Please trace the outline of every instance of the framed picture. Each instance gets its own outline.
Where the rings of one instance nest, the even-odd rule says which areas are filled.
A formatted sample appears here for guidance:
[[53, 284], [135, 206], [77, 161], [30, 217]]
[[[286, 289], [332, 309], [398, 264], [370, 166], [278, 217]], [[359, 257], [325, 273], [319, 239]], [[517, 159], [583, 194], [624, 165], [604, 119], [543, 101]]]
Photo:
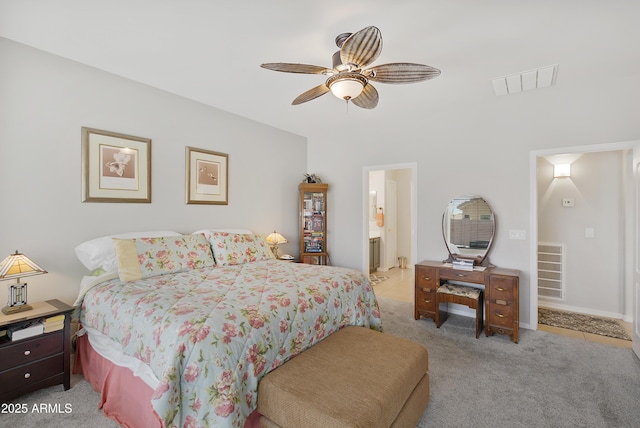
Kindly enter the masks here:
[[84, 127], [82, 127], [82, 148], [83, 202], [151, 203], [151, 139], [138, 137]]
[[186, 204], [207, 204], [228, 205], [228, 154], [211, 151], [190, 147], [186, 147]]

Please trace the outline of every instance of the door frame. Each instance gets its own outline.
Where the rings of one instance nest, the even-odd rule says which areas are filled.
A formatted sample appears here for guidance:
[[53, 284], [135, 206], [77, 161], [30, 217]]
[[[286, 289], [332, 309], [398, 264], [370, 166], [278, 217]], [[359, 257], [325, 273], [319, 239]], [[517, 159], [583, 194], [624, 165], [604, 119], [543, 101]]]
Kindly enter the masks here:
[[[569, 153], [574, 154], [631, 150], [640, 148], [640, 140], [567, 147], [530, 151], [530, 204], [531, 208], [530, 217], [530, 282], [530, 328], [537, 331], [538, 319], [538, 292], [537, 257], [538, 235], [538, 205], [537, 164], [538, 158]], [[624, 243], [625, 255], [624, 277], [625, 279], [624, 290], [625, 309], [627, 304], [627, 299], [633, 300], [633, 286], [630, 282], [634, 273], [634, 263], [627, 263], [632, 259], [634, 240]], [[624, 171], [624, 182], [627, 189], [625, 196], [628, 202], [625, 206], [625, 218], [629, 218], [636, 204], [640, 202], [635, 200], [636, 193], [630, 194], [629, 189], [634, 190], [633, 171]], [[631, 313], [633, 318], [637, 309], [632, 309]], [[625, 228], [629, 228], [629, 223], [625, 220]], [[623, 314], [627, 311], [623, 308]]]
[[411, 182], [411, 200], [410, 204], [411, 216], [411, 255], [408, 261], [410, 265], [415, 265], [417, 254], [417, 191], [418, 165], [416, 161], [407, 163], [389, 164], [363, 167], [362, 172], [362, 217], [362, 259], [361, 264], [363, 272], [369, 273], [369, 173], [373, 171], [386, 170], [384, 171], [404, 169], [410, 169], [412, 173]]
[[[385, 242], [384, 263], [381, 262], [381, 266], [384, 270], [388, 270], [396, 265], [398, 254], [398, 235], [397, 202], [398, 198], [397, 193], [397, 181], [385, 177], [385, 205], [384, 234]], [[392, 234], [388, 233], [391, 227]]]

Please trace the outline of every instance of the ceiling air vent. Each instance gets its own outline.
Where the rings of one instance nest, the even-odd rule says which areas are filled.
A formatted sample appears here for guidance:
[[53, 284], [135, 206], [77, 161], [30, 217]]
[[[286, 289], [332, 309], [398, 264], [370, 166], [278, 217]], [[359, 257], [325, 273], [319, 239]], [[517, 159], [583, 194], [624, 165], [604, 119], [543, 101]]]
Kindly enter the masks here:
[[491, 80], [494, 91], [497, 96], [511, 94], [536, 89], [552, 86], [555, 82], [558, 68], [558, 64], [554, 64], [536, 69], [506, 76], [498, 77]]

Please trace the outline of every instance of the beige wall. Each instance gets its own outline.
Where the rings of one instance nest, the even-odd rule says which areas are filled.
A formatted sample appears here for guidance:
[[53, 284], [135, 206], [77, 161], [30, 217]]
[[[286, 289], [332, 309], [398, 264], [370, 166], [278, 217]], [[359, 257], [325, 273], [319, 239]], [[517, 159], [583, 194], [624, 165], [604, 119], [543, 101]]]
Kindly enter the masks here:
[[[336, 117], [323, 133], [308, 139], [282, 131], [5, 40], [0, 38], [0, 160], [0, 189], [4, 198], [0, 210], [0, 254], [8, 254], [19, 248], [51, 272], [29, 280], [32, 299], [61, 297], [67, 301], [75, 297], [79, 278], [85, 273], [72, 251], [79, 242], [99, 235], [139, 229], [177, 228], [186, 232], [209, 226], [249, 227], [263, 234], [277, 228], [291, 242], [282, 251], [295, 254], [297, 231], [297, 186], [304, 172], [316, 173], [331, 185], [328, 244], [333, 264], [361, 269], [366, 239], [363, 208], [362, 168], [378, 165], [416, 163], [416, 260], [441, 260], [447, 256], [441, 233], [442, 211], [452, 197], [471, 193], [486, 198], [497, 218], [497, 232], [489, 260], [498, 266], [520, 270], [520, 318], [526, 328], [530, 319], [530, 239], [531, 213], [530, 152], [540, 150], [636, 140], [640, 137], [640, 124], [637, 120], [640, 86], [635, 74], [619, 79], [596, 79], [588, 85], [567, 81], [558, 82], [553, 88], [496, 98], [482, 105], [464, 102], [464, 94], [442, 93], [436, 84], [428, 94], [438, 100], [438, 108], [409, 126], [385, 122], [385, 104], [368, 113], [379, 116], [379, 126], [369, 129], [353, 126], [348, 115]], [[153, 138], [153, 204], [82, 204], [80, 190], [80, 129], [82, 125]], [[230, 153], [230, 205], [226, 207], [184, 205], [184, 147], [188, 145]], [[509, 240], [509, 230], [527, 230], [527, 240]], [[0, 287], [0, 299], [6, 299], [5, 289]]]
[[[496, 234], [489, 258], [494, 265], [520, 270], [520, 320], [523, 327], [528, 327], [531, 317], [531, 295], [530, 280], [532, 212], [530, 155], [535, 151], [624, 142], [640, 139], [640, 124], [636, 113], [640, 108], [640, 87], [637, 74], [622, 79], [596, 79], [587, 86], [568, 81], [559, 82], [552, 88], [493, 98], [484, 104], [468, 103], [462, 93], [443, 94], [435, 84], [427, 96], [438, 100], [438, 111], [425, 114], [422, 120], [401, 127], [384, 121], [384, 105], [371, 114], [380, 115], [380, 125], [373, 128], [356, 127], [340, 123], [340, 132], [335, 132], [335, 127], [328, 127], [324, 135], [315, 135], [309, 138], [308, 168], [331, 181], [333, 185], [329, 200], [337, 212], [332, 213], [332, 234], [328, 237], [333, 262], [360, 269], [364, 247], [362, 201], [362, 168], [417, 162], [416, 203], [417, 207], [416, 228], [417, 249], [416, 260], [443, 260], [447, 254], [441, 232], [442, 213], [449, 200], [455, 196], [471, 194], [484, 197], [496, 215]], [[509, 230], [525, 231], [526, 240], [509, 239]], [[488, 75], [484, 91], [491, 91]], [[474, 82], [480, 89], [483, 82]]]
[[[565, 268], [566, 296], [565, 300], [541, 299], [559, 307], [615, 317], [623, 316], [624, 310], [624, 228], [623, 151], [606, 151], [604, 152], [578, 154], [573, 157], [570, 178], [553, 178], [553, 159], [538, 158], [538, 239], [542, 242], [561, 243], [565, 245]], [[562, 198], [572, 199], [575, 205], [571, 207], [562, 207]], [[593, 229], [593, 238], [586, 237], [586, 228]]]
[[[0, 170], [0, 231], [0, 256], [8, 255], [17, 249], [30, 257], [50, 273], [29, 278], [29, 301], [57, 298], [72, 303], [76, 296], [81, 277], [88, 273], [75, 256], [74, 247], [82, 241], [107, 234], [140, 230], [174, 230], [188, 233], [202, 228], [223, 227], [248, 228], [258, 233], [267, 234], [276, 229], [290, 241], [282, 247], [282, 252], [295, 254], [298, 231], [297, 204], [297, 187], [306, 171], [307, 146], [305, 138], [213, 108], [0, 38], [0, 158], [3, 164]], [[81, 203], [81, 130], [83, 126], [107, 130], [152, 139], [152, 204]], [[185, 205], [185, 145], [229, 154], [229, 206]], [[0, 301], [6, 301], [6, 287], [0, 287]]]

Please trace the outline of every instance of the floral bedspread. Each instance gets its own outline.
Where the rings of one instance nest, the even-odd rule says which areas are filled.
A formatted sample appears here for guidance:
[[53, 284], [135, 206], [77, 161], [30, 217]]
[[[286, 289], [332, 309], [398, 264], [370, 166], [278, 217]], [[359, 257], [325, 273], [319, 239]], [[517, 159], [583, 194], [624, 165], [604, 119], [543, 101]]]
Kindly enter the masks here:
[[147, 363], [160, 381], [160, 386], [155, 390], [152, 405], [166, 426], [177, 427], [213, 426], [220, 427], [242, 427], [249, 414], [256, 408], [258, 381], [266, 374], [294, 356], [346, 325], [358, 325], [381, 330], [379, 310], [373, 290], [366, 276], [354, 270], [336, 267], [308, 265], [272, 260], [233, 266], [209, 268], [158, 276], [132, 282], [124, 282], [114, 279], [95, 286], [85, 294], [80, 315], [82, 324], [100, 331], [122, 345], [123, 351]]

